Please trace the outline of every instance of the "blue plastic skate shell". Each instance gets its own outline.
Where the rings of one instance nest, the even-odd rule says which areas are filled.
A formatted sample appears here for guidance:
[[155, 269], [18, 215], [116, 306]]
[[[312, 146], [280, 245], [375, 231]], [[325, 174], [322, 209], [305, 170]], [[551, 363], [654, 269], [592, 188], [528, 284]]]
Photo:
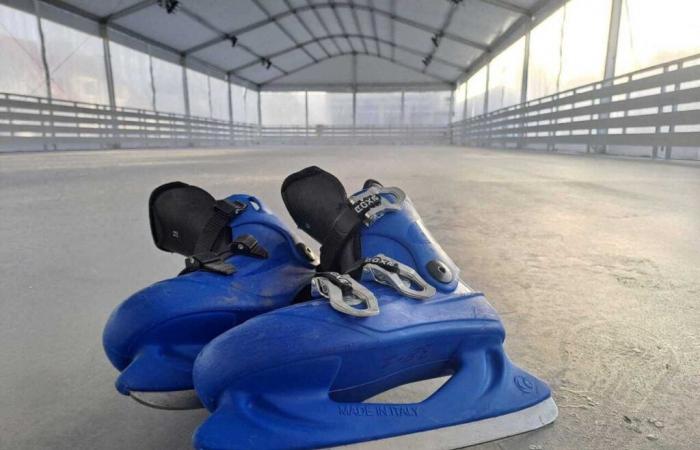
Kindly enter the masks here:
[[313, 276], [313, 265], [296, 246], [298, 242], [287, 227], [256, 198], [248, 195], [234, 195], [228, 198], [231, 202], [239, 201], [249, 206], [230, 222], [234, 236], [251, 234], [269, 254], [265, 259], [242, 255], [234, 255], [226, 260], [234, 265], [237, 271], [230, 276], [203, 270], [192, 272], [156, 283], [134, 294], [120, 305], [111, 315], [104, 330], [103, 343], [108, 358], [121, 373], [115, 383], [118, 391], [128, 396], [131, 392], [165, 392], [193, 390], [192, 365], [201, 348], [216, 336], [256, 315], [291, 304], [294, 298]]
[[[351, 317], [337, 312], [323, 299], [283, 308], [257, 317], [221, 335], [206, 346], [195, 362], [194, 377], [197, 393], [205, 406], [214, 413], [196, 430], [194, 448], [212, 450], [251, 448], [262, 449], [298, 449], [323, 448], [389, 438], [476, 422], [525, 410], [548, 400], [551, 392], [546, 384], [513, 365], [502, 350], [505, 332], [496, 312], [481, 294], [473, 292], [458, 280], [458, 269], [425, 229], [409, 201], [401, 211], [387, 213], [368, 228], [361, 228], [363, 257], [382, 253], [412, 267], [439, 291], [433, 298], [421, 301], [402, 296], [392, 288], [370, 281], [365, 284], [379, 298], [380, 314], [364, 318]], [[369, 398], [402, 384], [451, 374], [450, 380], [423, 402], [409, 404], [363, 403]], [[427, 268], [428, 262], [438, 259], [455, 275], [449, 282], [439, 282]]]

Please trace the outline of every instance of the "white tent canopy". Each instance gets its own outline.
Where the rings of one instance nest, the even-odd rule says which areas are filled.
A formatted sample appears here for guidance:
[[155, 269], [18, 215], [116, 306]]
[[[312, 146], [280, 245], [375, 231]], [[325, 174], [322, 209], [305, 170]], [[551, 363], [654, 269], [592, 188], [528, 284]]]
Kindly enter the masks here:
[[326, 85], [349, 86], [403, 85], [417, 87], [450, 87], [483, 60], [503, 41], [532, 19], [546, 1], [540, 0], [354, 0], [342, 1], [307, 0], [180, 0], [171, 14], [166, 9], [167, 1], [112, 0], [96, 2], [88, 0], [41, 0], [47, 14], [65, 12], [107, 25], [112, 39], [124, 41], [135, 40], [211, 70], [217, 70], [243, 82], [264, 89], [273, 88]]

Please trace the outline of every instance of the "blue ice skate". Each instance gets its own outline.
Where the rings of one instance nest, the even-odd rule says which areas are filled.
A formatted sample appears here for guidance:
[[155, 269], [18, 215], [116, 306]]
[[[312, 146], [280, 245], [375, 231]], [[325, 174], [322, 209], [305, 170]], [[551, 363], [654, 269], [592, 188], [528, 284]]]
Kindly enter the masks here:
[[[555, 420], [557, 409], [546, 384], [515, 366], [503, 352], [504, 328], [496, 312], [481, 293], [475, 292], [459, 279], [459, 270], [427, 231], [409, 199], [398, 188], [386, 188], [370, 180], [360, 192], [348, 198], [339, 180], [314, 166], [291, 176], [283, 184], [283, 198], [296, 223], [322, 244], [320, 271], [311, 283], [319, 299], [286, 307], [258, 316], [216, 338], [202, 350], [194, 365], [194, 385], [204, 405], [213, 413], [195, 432], [194, 445], [197, 449], [306, 449], [356, 445], [360, 448], [393, 448], [418, 449], [450, 449], [483, 442], [539, 428]], [[444, 385], [424, 401], [416, 403], [377, 403], [367, 399], [405, 383], [451, 375]]]
[[179, 276], [156, 283], [132, 295], [113, 312], [106, 325], [103, 336], [104, 348], [112, 364], [121, 372], [116, 381], [118, 391], [150, 406], [167, 409], [185, 409], [202, 407], [193, 390], [192, 365], [201, 348], [216, 336], [256, 315], [290, 304], [313, 276], [314, 258], [310, 250], [293, 236], [289, 229], [257, 199], [247, 195], [234, 195], [218, 202], [203, 189], [177, 182], [158, 187], [153, 193], [149, 203], [152, 234], [157, 248], [186, 255], [186, 268]]

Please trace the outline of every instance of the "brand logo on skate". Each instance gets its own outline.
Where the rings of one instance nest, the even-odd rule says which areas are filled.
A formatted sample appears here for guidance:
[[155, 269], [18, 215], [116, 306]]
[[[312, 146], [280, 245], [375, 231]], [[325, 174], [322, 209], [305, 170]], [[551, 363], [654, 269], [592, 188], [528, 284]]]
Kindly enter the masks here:
[[514, 377], [514, 383], [518, 389], [525, 393], [529, 393], [533, 391], [535, 387], [531, 380], [523, 376], [519, 375]]
[[357, 214], [362, 214], [366, 211], [380, 204], [381, 203], [381, 199], [379, 195], [373, 194], [363, 198], [353, 205], [354, 209]]
[[419, 408], [414, 406], [392, 405], [364, 405], [360, 406], [338, 406], [339, 416], [370, 417], [417, 417], [419, 414]]

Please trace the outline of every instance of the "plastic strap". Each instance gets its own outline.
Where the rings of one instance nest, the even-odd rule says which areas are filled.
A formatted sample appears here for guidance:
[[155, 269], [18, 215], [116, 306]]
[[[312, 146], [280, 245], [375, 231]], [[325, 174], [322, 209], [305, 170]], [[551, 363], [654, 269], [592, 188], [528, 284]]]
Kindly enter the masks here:
[[352, 238], [358, 228], [362, 223], [362, 219], [350, 205], [345, 205], [335, 220], [330, 230], [322, 242], [321, 249], [321, 258], [319, 270], [326, 271], [333, 267], [341, 252], [350, 238]]
[[248, 206], [241, 202], [231, 202], [225, 199], [216, 201], [213, 208], [213, 213], [203, 229], [195, 245], [194, 252], [195, 255], [206, 253], [211, 251], [222, 230], [229, 224], [231, 218], [239, 214]]

